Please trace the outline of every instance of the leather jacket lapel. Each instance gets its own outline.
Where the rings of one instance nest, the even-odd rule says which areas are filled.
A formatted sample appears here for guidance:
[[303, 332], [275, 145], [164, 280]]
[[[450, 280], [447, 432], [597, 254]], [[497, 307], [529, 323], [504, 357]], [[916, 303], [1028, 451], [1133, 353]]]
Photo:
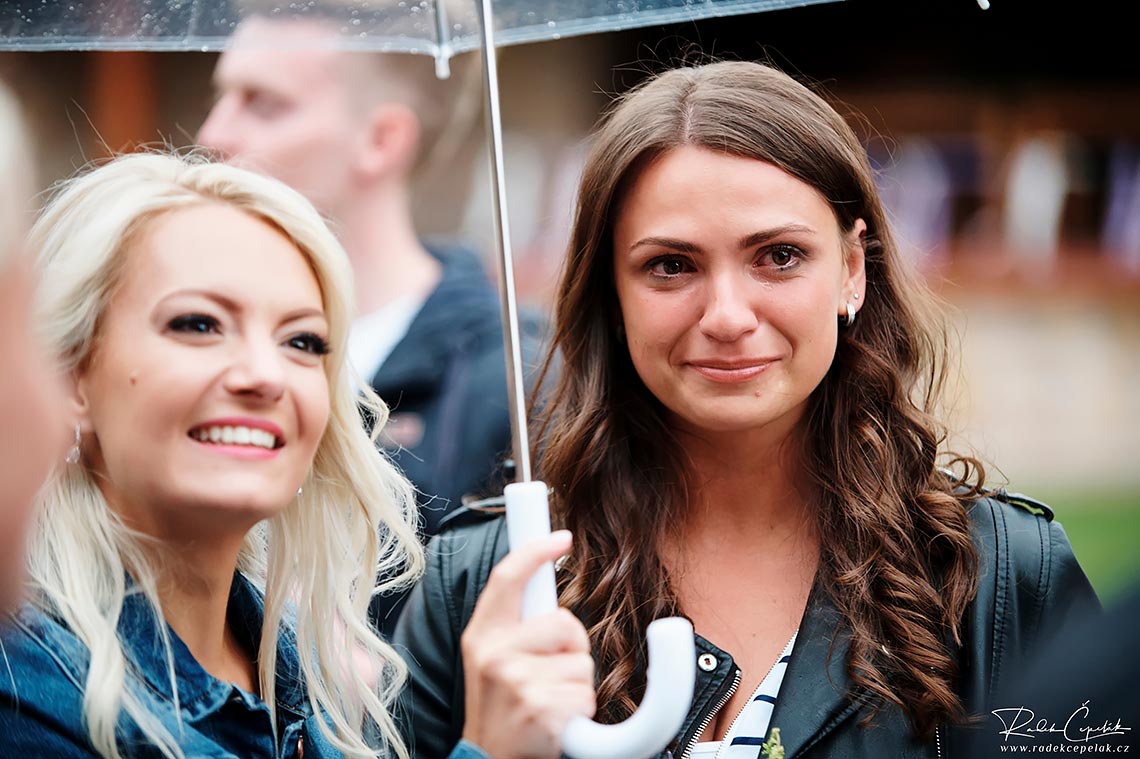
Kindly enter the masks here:
[[851, 682], [846, 672], [845, 660], [850, 638], [849, 628], [826, 594], [816, 586], [810, 596], [786, 673], [776, 703], [769, 729], [780, 728], [780, 739], [787, 759], [791, 758], [810, 746], [837, 726], [855, 715], [864, 699], [847, 697]]

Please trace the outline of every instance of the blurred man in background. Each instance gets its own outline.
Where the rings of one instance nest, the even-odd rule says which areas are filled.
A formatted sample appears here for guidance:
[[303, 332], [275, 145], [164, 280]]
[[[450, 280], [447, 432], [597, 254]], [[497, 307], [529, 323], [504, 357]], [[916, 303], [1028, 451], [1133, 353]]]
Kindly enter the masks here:
[[[382, 442], [418, 490], [426, 537], [434, 534], [443, 515], [459, 506], [462, 494], [484, 490], [511, 445], [499, 298], [475, 254], [461, 247], [429, 248], [419, 237], [413, 223], [412, 179], [419, 171], [445, 165], [455, 153], [456, 133], [468, 139], [481, 106], [477, 60], [454, 60], [451, 79], [438, 80], [430, 56], [349, 52], [339, 48], [339, 23], [331, 18], [271, 17], [253, 14], [241, 23], [213, 73], [217, 99], [198, 135], [199, 143], [240, 164], [273, 175], [306, 195], [330, 220], [355, 268], [358, 317], [350, 332], [349, 357], [362, 382], [369, 382], [393, 411]], [[392, 629], [401, 600], [380, 598], [374, 610], [382, 630]]]

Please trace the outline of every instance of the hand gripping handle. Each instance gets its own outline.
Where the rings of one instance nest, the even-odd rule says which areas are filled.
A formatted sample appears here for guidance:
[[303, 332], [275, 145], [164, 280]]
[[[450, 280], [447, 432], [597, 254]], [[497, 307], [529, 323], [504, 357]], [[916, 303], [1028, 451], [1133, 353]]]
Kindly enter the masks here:
[[[647, 687], [642, 703], [632, 716], [620, 724], [603, 725], [582, 717], [573, 718], [563, 735], [563, 753], [575, 759], [647, 759], [663, 750], [679, 731], [691, 705], [696, 678], [696, 655], [692, 624], [684, 618], [677, 617], [655, 620], [647, 629], [648, 656]], [[546, 484], [536, 481], [508, 484], [505, 490], [509, 542], [512, 550], [551, 532]], [[557, 597], [553, 564], [547, 561], [531, 579], [524, 593], [523, 619], [557, 609]]]

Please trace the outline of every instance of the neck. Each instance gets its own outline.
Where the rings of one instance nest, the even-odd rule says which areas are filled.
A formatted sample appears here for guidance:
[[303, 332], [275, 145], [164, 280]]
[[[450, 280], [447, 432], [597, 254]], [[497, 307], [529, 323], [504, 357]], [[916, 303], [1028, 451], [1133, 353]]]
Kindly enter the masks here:
[[442, 265], [421, 244], [413, 227], [409, 196], [405, 187], [384, 185], [355, 197], [352, 203], [337, 214], [335, 229], [353, 264], [358, 314], [364, 315], [374, 312], [401, 297], [413, 296], [426, 297], [434, 288], [442, 275]]
[[180, 545], [164, 542], [162, 561], [163, 570], [158, 582], [158, 592], [165, 620], [184, 643], [201, 666], [216, 678], [233, 683], [252, 693], [257, 693], [257, 677], [253, 651], [245, 651], [238, 642], [228, 621], [227, 612], [230, 593], [242, 539], [228, 540], [195, 541], [192, 545]]
[[715, 535], [720, 543], [728, 536], [753, 544], [777, 542], [813, 534], [809, 495], [803, 485], [799, 464], [800, 456], [793, 426], [783, 430], [762, 429], [737, 433], [712, 435], [681, 432], [679, 437], [694, 474], [690, 497], [691, 509], [683, 529], [686, 542], [701, 535]]

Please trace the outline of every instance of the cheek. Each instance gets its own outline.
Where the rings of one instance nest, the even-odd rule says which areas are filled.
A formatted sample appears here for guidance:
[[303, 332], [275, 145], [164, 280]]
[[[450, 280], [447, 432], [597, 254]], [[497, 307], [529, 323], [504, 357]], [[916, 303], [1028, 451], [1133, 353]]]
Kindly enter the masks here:
[[658, 293], [634, 293], [623, 301], [623, 323], [631, 351], [650, 352], [666, 351], [699, 322], [699, 314], [695, 313], [690, 299], [679, 293], [662, 294]]
[[330, 397], [328, 381], [322, 372], [312, 372], [301, 378], [296, 385], [296, 393], [299, 430], [309, 449], [315, 451], [327, 427], [330, 417]]

